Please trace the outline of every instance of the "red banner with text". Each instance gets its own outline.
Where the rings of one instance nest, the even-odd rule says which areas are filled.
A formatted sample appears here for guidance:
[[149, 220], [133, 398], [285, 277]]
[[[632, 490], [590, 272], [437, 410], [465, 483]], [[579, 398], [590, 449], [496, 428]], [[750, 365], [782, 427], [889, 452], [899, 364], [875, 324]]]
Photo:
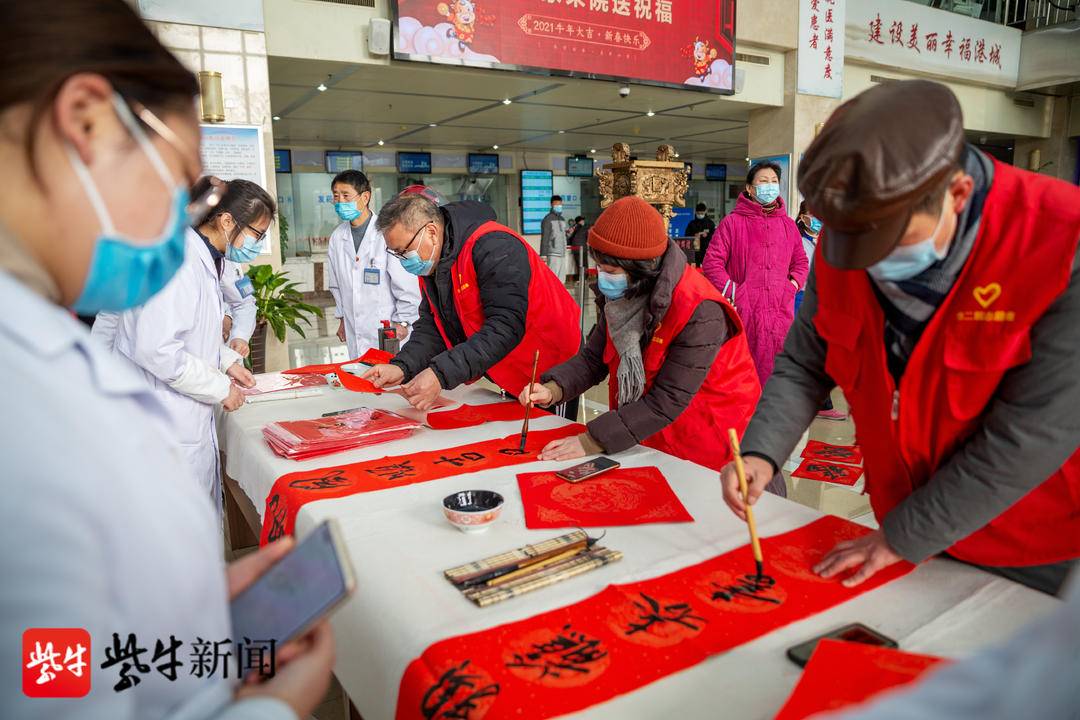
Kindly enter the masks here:
[[592, 74], [704, 88], [720, 92], [733, 91], [735, 0], [398, 0], [395, 54], [400, 59], [506, 68], [531, 67], [580, 74]]

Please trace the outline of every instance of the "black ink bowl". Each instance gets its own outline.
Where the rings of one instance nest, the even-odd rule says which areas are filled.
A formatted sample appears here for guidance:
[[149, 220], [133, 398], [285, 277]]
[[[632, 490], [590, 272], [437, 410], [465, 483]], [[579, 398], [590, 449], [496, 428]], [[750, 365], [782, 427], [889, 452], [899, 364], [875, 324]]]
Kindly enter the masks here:
[[503, 496], [493, 491], [485, 490], [465, 490], [447, 496], [443, 501], [443, 508], [444, 514], [449, 522], [463, 532], [468, 533], [479, 533], [487, 529], [498, 517], [501, 512], [504, 502]]

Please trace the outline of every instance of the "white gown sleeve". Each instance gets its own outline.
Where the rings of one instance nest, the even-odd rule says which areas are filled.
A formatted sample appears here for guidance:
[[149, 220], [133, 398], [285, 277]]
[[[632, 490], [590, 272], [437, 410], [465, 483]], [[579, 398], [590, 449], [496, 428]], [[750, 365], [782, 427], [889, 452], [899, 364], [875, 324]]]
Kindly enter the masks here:
[[335, 265], [335, 238], [338, 232], [335, 230], [332, 234], [328, 245], [327, 262], [326, 260], [327, 280], [328, 288], [332, 295], [334, 300], [334, 317], [339, 318], [343, 317], [342, 306], [340, 294], [340, 287], [337, 272]]
[[91, 335], [109, 349], [113, 349], [120, 318], [120, 314], [113, 312], [107, 312], [103, 311], [98, 313], [91, 329]]

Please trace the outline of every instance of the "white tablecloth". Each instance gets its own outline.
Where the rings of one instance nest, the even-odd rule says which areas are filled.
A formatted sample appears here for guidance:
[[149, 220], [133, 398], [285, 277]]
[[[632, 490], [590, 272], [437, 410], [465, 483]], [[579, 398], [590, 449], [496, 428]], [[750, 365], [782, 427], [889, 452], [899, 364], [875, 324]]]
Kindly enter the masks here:
[[[326, 518], [335, 517], [341, 525], [357, 576], [357, 593], [333, 618], [338, 657], [335, 673], [366, 720], [394, 717], [399, 681], [407, 664], [435, 641], [522, 619], [587, 598], [612, 583], [623, 583], [663, 575], [747, 543], [747, 528], [724, 507], [716, 472], [640, 446], [615, 457], [628, 467], [652, 465], [660, 468], [696, 522], [610, 528], [603, 544], [624, 553], [623, 561], [543, 590], [481, 610], [465, 599], [441, 575], [446, 568], [560, 534], [561, 530], [526, 530], [515, 474], [564, 467], [570, 463], [532, 463], [304, 505], [297, 518], [297, 533], [301, 536]], [[801, 671], [784, 657], [786, 648], [849, 622], [862, 622], [897, 640], [905, 650], [956, 657], [1004, 637], [1058, 604], [1058, 600], [953, 561], [934, 560], [896, 581], [625, 695], [589, 708], [573, 717], [608, 718], [652, 718], [675, 714], [681, 719], [726, 717], [772, 718], [795, 684]], [[261, 438], [260, 427], [271, 420], [313, 417], [327, 411], [363, 405], [391, 409], [405, 408], [403, 399], [394, 395], [370, 396], [328, 389], [321, 396], [248, 406], [222, 419], [221, 432], [227, 470], [261, 512], [274, 479], [288, 472], [441, 448], [510, 435], [520, 430], [519, 423], [495, 423], [454, 431], [420, 430], [413, 438], [299, 463], [275, 457]], [[462, 535], [442, 517], [441, 501], [448, 493], [471, 488], [493, 489], [507, 498], [501, 518], [483, 535]], [[759, 532], [766, 537], [794, 529], [820, 516], [815, 510], [767, 494], [756, 507]], [[493, 392], [470, 390], [447, 395], [473, 403], [496, 400]], [[551, 428], [566, 422], [550, 416], [533, 420], [533, 429]]]

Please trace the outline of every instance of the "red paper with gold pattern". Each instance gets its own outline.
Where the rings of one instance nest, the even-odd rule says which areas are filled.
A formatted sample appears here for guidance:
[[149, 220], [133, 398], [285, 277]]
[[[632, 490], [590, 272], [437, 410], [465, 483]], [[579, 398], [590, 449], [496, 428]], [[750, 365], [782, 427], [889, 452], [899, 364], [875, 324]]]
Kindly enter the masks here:
[[848, 446], [836, 445], [810, 439], [801, 454], [802, 457], [816, 460], [857, 465], [862, 463], [862, 453], [860, 447], [856, 445]]
[[570, 483], [551, 472], [517, 474], [524, 510], [526, 527], [533, 529], [545, 528], [602, 527], [671, 522], [693, 522], [692, 518], [671, 488], [660, 470], [655, 467], [615, 468], [595, 477], [576, 483]]
[[830, 515], [789, 533], [762, 539], [768, 577], [755, 580], [753, 555], [748, 545], [695, 565], [650, 580], [610, 586], [586, 600], [521, 621], [435, 643], [409, 664], [400, 683], [396, 715], [397, 720], [416, 718], [518, 719], [547, 718], [577, 711], [634, 690], [788, 624], [827, 609], [908, 573], [914, 566], [902, 562], [885, 569], [855, 588], [843, 588], [838, 578], [825, 580], [813, 574], [810, 567], [838, 542], [866, 534], [870, 530]]
[[[456, 429], [480, 425], [486, 422], [501, 421], [523, 421], [525, 416], [526, 408], [516, 401], [474, 405], [464, 404], [454, 409], [428, 413], [425, 423], [433, 429], [441, 430]], [[533, 408], [532, 418], [548, 413], [538, 408]]]
[[580, 434], [585, 426], [574, 424], [549, 430], [529, 432], [525, 452], [519, 452], [520, 434], [436, 451], [426, 451], [319, 469], [286, 474], [276, 480], [267, 498], [260, 544], [265, 544], [293, 532], [297, 512], [302, 505], [308, 502], [382, 490], [505, 466], [533, 462], [542, 448], [553, 440]]
[[803, 460], [796, 470], [791, 473], [793, 477], [845, 485], [850, 486], [854, 485], [861, 476], [863, 471], [861, 467], [849, 465], [844, 465], [807, 458]]
[[800, 720], [822, 712], [859, 704], [890, 689], [910, 683], [944, 660], [938, 657], [909, 653], [894, 649], [832, 639], [823, 639], [817, 646], [792, 694], [774, 720]]

